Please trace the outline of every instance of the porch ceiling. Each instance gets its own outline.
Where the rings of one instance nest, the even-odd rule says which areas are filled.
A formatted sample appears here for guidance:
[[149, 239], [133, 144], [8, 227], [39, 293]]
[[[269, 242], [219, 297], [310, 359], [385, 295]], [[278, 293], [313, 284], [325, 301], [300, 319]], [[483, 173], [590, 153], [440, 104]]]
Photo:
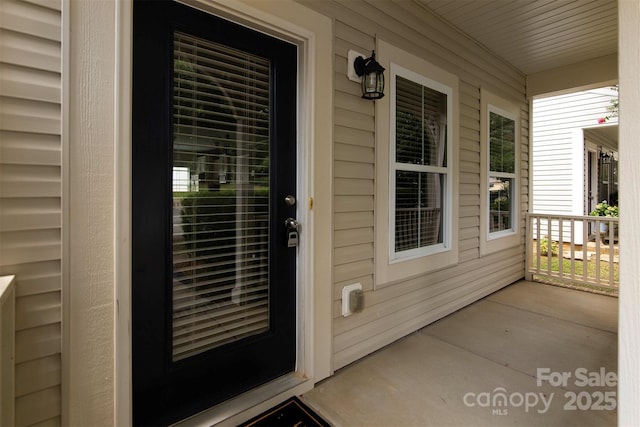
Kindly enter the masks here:
[[451, 24], [495, 54], [512, 64], [524, 74], [529, 75], [611, 55], [617, 53], [618, 39], [617, 0], [419, 0], [415, 0]]

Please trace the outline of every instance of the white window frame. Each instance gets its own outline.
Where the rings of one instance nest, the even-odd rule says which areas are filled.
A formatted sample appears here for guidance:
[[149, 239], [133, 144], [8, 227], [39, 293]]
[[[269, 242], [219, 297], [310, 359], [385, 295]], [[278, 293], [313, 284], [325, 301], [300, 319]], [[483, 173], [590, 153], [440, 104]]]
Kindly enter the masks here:
[[[481, 199], [481, 225], [480, 254], [484, 255], [520, 245], [520, 159], [521, 155], [520, 146], [520, 109], [518, 105], [494, 94], [483, 88], [481, 92], [481, 187], [482, 194]], [[511, 229], [491, 232], [489, 223], [491, 219], [490, 209], [489, 178], [494, 175], [490, 169], [490, 113], [494, 113], [514, 121], [515, 125], [515, 136], [514, 173], [499, 173], [500, 178], [509, 178], [513, 180], [510, 208], [511, 218]]]
[[[450, 185], [452, 170], [451, 162], [452, 150], [452, 142], [451, 133], [447, 131], [445, 140], [447, 165], [442, 167], [427, 165], [416, 165], [396, 162], [396, 84], [398, 76], [443, 94], [447, 96], [446, 115], [446, 123], [447, 129], [451, 129], [453, 110], [452, 106], [453, 98], [453, 88], [400, 66], [394, 63], [390, 63], [390, 83], [389, 96], [390, 100], [389, 131], [389, 237], [390, 241], [389, 248], [389, 258], [391, 263], [399, 262], [449, 250], [451, 246], [451, 221], [448, 214], [451, 210], [453, 196]], [[444, 186], [442, 207], [443, 237], [443, 242], [436, 244], [398, 252], [395, 248], [395, 226], [396, 174], [397, 170], [439, 174], [444, 175]]]
[[[457, 76], [442, 69], [421, 58], [378, 39], [376, 53], [377, 58], [388, 74], [387, 96], [376, 101], [376, 186], [375, 275], [374, 280], [376, 288], [445, 268], [458, 263], [458, 132], [459, 100], [458, 91], [459, 81]], [[395, 253], [395, 246], [395, 101], [396, 79], [398, 75], [447, 95], [447, 138], [446, 145], [447, 167], [413, 165], [408, 169], [405, 164], [400, 170], [411, 170], [417, 167], [422, 171], [446, 174], [441, 219], [443, 223], [443, 242], [437, 244]]]

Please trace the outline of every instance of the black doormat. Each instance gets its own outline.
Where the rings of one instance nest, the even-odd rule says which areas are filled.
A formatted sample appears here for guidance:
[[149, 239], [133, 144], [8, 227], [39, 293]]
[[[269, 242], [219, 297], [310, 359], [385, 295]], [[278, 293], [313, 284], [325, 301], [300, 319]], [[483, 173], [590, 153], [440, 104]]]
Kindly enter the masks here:
[[268, 410], [254, 418], [240, 425], [239, 427], [313, 427], [319, 426], [322, 427], [331, 427], [329, 423], [323, 419], [296, 397], [292, 397], [286, 401]]

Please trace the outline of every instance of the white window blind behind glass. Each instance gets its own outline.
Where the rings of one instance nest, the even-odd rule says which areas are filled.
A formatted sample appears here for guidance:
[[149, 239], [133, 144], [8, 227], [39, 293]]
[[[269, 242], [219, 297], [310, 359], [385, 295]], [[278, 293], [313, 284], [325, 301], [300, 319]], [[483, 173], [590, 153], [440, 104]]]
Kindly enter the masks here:
[[268, 261], [269, 257], [269, 142], [270, 64], [266, 59], [178, 32], [174, 36], [173, 129], [173, 176], [178, 182], [173, 182], [173, 360], [178, 360], [267, 331], [269, 327]]
[[489, 152], [490, 158], [489, 187], [489, 203], [490, 217], [489, 228], [491, 233], [499, 232], [512, 229], [513, 195], [515, 179], [515, 120], [490, 111], [489, 142], [490, 148]]
[[396, 76], [395, 105], [396, 116], [395, 131], [395, 208], [394, 212], [395, 238], [395, 252], [397, 253], [442, 243], [443, 239], [441, 213], [443, 198], [444, 176], [442, 172], [446, 166], [446, 127], [447, 95], [428, 87], [400, 76]]

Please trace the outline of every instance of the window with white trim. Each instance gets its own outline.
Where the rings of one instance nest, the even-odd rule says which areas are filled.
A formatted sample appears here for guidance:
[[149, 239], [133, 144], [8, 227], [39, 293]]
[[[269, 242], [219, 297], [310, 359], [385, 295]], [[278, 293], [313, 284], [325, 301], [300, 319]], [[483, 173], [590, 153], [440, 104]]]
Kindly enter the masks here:
[[493, 111], [493, 107], [489, 105], [489, 162], [488, 189], [489, 221], [488, 228], [490, 237], [514, 231], [514, 194], [516, 178], [515, 167], [515, 120]]
[[382, 287], [458, 263], [458, 160], [457, 155], [459, 112], [458, 103], [459, 81], [457, 76], [411, 53], [378, 39], [376, 56], [381, 65], [387, 69], [388, 95], [376, 102], [376, 186], [375, 209], [375, 288]]
[[519, 195], [520, 191], [519, 168], [520, 153], [519, 149], [520, 117], [520, 106], [482, 88], [481, 93], [481, 153], [482, 165], [481, 174], [482, 195], [481, 202], [481, 227], [480, 252], [485, 254], [520, 245], [519, 222]]
[[450, 179], [451, 169], [448, 164], [448, 151], [451, 147], [447, 130], [450, 126], [449, 104], [452, 91], [449, 87], [392, 64], [391, 108], [390, 163], [389, 171], [390, 193], [390, 234], [393, 238], [393, 244], [390, 248], [392, 259], [396, 260], [429, 254], [447, 249], [450, 223], [447, 218], [450, 214], [447, 203], [450, 197]]

